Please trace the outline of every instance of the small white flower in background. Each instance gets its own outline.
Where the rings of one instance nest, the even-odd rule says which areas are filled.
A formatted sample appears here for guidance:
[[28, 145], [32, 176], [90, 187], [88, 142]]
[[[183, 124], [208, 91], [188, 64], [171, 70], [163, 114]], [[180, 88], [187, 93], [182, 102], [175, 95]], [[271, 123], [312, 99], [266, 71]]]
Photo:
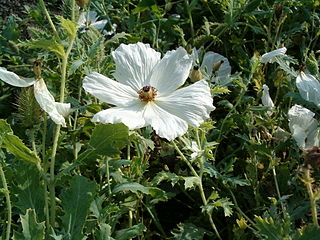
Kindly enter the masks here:
[[202, 60], [201, 65], [200, 64], [199, 55], [198, 51], [194, 48], [192, 52], [192, 57], [194, 61], [194, 66], [195, 66], [200, 65], [200, 70], [201, 70], [202, 74], [208, 79], [212, 80], [217, 83], [221, 85], [225, 85], [231, 81], [230, 74], [231, 76], [231, 67], [227, 58], [217, 53], [210, 51], [205, 53]]
[[116, 64], [116, 70], [114, 74], [116, 81], [102, 75], [94, 72], [84, 78], [83, 85], [84, 89], [102, 101], [117, 106], [96, 113], [91, 121], [95, 122], [108, 123], [117, 123], [122, 122], [131, 129], [136, 129], [151, 125], [159, 136], [171, 140], [186, 133], [189, 125], [197, 127], [209, 117], [209, 113], [215, 109], [208, 85], [206, 81], [202, 80], [183, 88], [177, 89], [183, 85], [188, 77], [192, 63], [192, 60], [183, 47], [167, 52], [161, 60], [161, 54], [150, 47], [149, 44], [138, 43], [129, 45], [121, 44], [112, 54]]
[[280, 48], [264, 54], [261, 57], [261, 63], [271, 63], [275, 62], [277, 57], [282, 56], [284, 56], [287, 50], [287, 48], [285, 47], [281, 48]]
[[320, 107], [320, 83], [313, 75], [309, 74], [305, 74], [305, 73], [301, 71], [297, 76], [296, 81], [296, 85], [302, 98], [308, 101], [312, 102], [319, 107]]
[[195, 141], [192, 141], [190, 150], [194, 152], [191, 154], [191, 158], [192, 160], [196, 159], [196, 157], [200, 155], [200, 154], [204, 151], [200, 149], [198, 145]]
[[78, 26], [80, 30], [81, 28], [81, 33], [85, 32], [89, 27], [96, 28], [94, 29], [100, 30], [104, 28], [108, 21], [109, 20], [103, 20], [97, 21], [97, 13], [93, 11], [89, 11], [87, 12], [83, 12], [80, 16], [78, 23]]
[[56, 124], [60, 124], [64, 127], [66, 127], [66, 123], [64, 117], [70, 113], [70, 104], [55, 102], [53, 97], [48, 90], [45, 83], [43, 79], [41, 78], [37, 80], [34, 78], [24, 78], [20, 77], [14, 73], [9, 71], [4, 68], [0, 67], [0, 79], [9, 84], [13, 86], [20, 87], [27, 87], [33, 85], [34, 89], [34, 94], [37, 101], [40, 106], [51, 118]]
[[261, 97], [262, 103], [263, 105], [272, 108], [274, 107], [274, 104], [270, 96], [269, 92], [269, 88], [265, 83], [263, 86], [262, 99]]
[[310, 110], [299, 105], [295, 105], [288, 111], [289, 123], [289, 127], [293, 137], [297, 143], [299, 147], [303, 150], [309, 149], [315, 146], [319, 146], [319, 131], [318, 124], [317, 120], [313, 118], [315, 114]]

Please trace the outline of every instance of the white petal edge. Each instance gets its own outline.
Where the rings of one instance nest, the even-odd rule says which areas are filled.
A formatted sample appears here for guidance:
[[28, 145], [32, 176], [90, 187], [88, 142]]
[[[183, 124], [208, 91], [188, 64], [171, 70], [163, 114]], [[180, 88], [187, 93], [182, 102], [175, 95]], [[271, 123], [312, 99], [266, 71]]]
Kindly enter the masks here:
[[90, 26], [94, 28], [99, 30], [104, 28], [108, 21], [109, 20], [101, 20], [99, 21], [94, 22], [96, 23], [91, 23], [91, 24]]
[[83, 87], [85, 91], [91, 94], [96, 97], [100, 100], [104, 102], [118, 106], [122, 106], [124, 107], [135, 103], [140, 102], [138, 93], [129, 86], [118, 82], [113, 80], [98, 73], [94, 72], [84, 78], [83, 83]]
[[280, 48], [264, 54], [261, 57], [261, 63], [273, 63], [275, 61], [275, 57], [280, 56], [286, 55], [285, 54], [287, 50], [287, 48], [285, 47], [282, 48]]
[[132, 88], [137, 92], [149, 82], [150, 75], [153, 70], [155, 66], [160, 60], [161, 54], [153, 49], [151, 48], [149, 44], [145, 44], [138, 42], [139, 43], [126, 45], [122, 43], [116, 50], [111, 53], [114, 60], [116, 64], [116, 70], [114, 76], [119, 82], [123, 84], [128, 85]]
[[0, 79], [5, 82], [13, 86], [20, 87], [26, 87], [30, 86], [34, 84], [36, 80], [33, 78], [26, 78], [20, 77], [16, 74], [12, 72], [7, 70], [6, 68], [0, 67]]
[[133, 106], [121, 107], [116, 107], [110, 108], [106, 110], [101, 111], [94, 115], [94, 116], [91, 121], [93, 122], [108, 123], [122, 123], [126, 125], [130, 130], [141, 128], [147, 125], [143, 117], [143, 113], [145, 106], [146, 105], [141, 102], [139, 104], [131, 105]]
[[83, 27], [87, 27], [87, 22], [91, 23], [89, 25], [96, 22], [97, 13], [93, 11], [88, 11], [90, 12], [84, 12], [80, 15], [78, 23], [78, 27], [80, 28]]
[[289, 127], [293, 137], [297, 143], [300, 148], [304, 150], [308, 149], [314, 146], [319, 146], [319, 138], [318, 134], [319, 134], [318, 122], [313, 118], [315, 114], [310, 110], [299, 105], [295, 105], [291, 107], [288, 113], [289, 123]]
[[[214, 74], [215, 74], [215, 78], [212, 79], [216, 81], [216, 82], [223, 81], [224, 79], [229, 77], [231, 73], [231, 67], [229, 62], [227, 58], [217, 53], [210, 51], [206, 53], [205, 54], [200, 68], [202, 72], [206, 74], [211, 78], [213, 74]], [[213, 67], [215, 63], [216, 63], [220, 61], [224, 61], [223, 62], [217, 72], [213, 73]]]
[[149, 102], [146, 106], [144, 113], [144, 118], [147, 124], [150, 125], [155, 130], [156, 134], [163, 138], [165, 138], [170, 141], [186, 133], [188, 129], [188, 126], [187, 122], [180, 118], [166, 111], [153, 102]]
[[63, 116], [63, 117], [67, 117], [70, 113], [71, 111], [71, 107], [70, 103], [65, 103], [55, 102], [55, 106], [59, 114]]
[[184, 48], [180, 47], [176, 50], [170, 51], [165, 54], [165, 55], [158, 64], [154, 68], [150, 80], [150, 85], [156, 88], [160, 94], [169, 94], [184, 84], [189, 75], [193, 60], [188, 54]]
[[302, 98], [315, 104], [319, 107], [320, 107], [320, 83], [313, 75], [309, 74], [305, 74], [304, 72], [299, 72], [301, 73], [297, 75], [296, 81], [296, 85]]
[[34, 91], [35, 97], [40, 106], [51, 118], [56, 124], [59, 124], [66, 128], [66, 123], [64, 118], [58, 111], [56, 105], [56, 103], [53, 97], [48, 90], [45, 83], [43, 79], [40, 79], [35, 82], [34, 87]]
[[163, 109], [171, 114], [175, 115], [184, 120], [193, 127], [197, 127], [210, 117], [210, 112], [214, 110], [213, 101], [208, 84], [205, 80], [201, 80], [187, 87], [182, 88], [175, 91], [171, 94], [166, 96], [160, 96], [156, 99], [155, 103]]
[[273, 108], [274, 106], [274, 104], [270, 96], [269, 92], [269, 88], [265, 83], [263, 86], [262, 98], [261, 99], [263, 105], [266, 106]]

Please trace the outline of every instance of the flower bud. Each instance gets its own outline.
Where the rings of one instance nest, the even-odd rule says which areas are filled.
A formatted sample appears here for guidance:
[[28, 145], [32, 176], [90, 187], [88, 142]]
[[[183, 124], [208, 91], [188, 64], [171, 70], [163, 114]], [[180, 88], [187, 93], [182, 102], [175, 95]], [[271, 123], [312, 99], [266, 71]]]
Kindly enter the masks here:
[[194, 66], [189, 76], [189, 78], [190, 78], [192, 82], [196, 82], [202, 79], [203, 78], [200, 68], [199, 70], [199, 66]]
[[36, 79], [40, 79], [41, 78], [41, 74], [42, 62], [41, 60], [37, 60], [34, 62], [33, 69], [35, 76]]
[[42, 118], [42, 111], [34, 96], [34, 92], [33, 87], [28, 87], [26, 88], [22, 88], [17, 100], [18, 116], [20, 120], [23, 125], [24, 126], [28, 128], [33, 126], [41, 122]]
[[76, 0], [77, 5], [82, 8], [86, 8], [84, 7], [88, 6], [90, 0]]

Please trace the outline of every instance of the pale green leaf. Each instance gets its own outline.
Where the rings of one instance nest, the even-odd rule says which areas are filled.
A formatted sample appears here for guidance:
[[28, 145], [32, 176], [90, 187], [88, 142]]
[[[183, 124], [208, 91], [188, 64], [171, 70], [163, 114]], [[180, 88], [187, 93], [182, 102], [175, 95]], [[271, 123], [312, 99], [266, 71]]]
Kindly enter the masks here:
[[99, 225], [99, 229], [96, 234], [97, 240], [113, 240], [115, 239], [111, 237], [111, 226], [105, 223], [100, 223]]
[[114, 187], [112, 192], [114, 193], [126, 191], [130, 191], [134, 193], [140, 192], [145, 194], [149, 194], [149, 190], [148, 187], [146, 187], [136, 182], [125, 182], [127, 183], [122, 183], [117, 185]]
[[185, 182], [184, 187], [185, 185], [185, 189], [194, 188], [199, 185], [200, 181], [199, 182], [199, 177], [184, 177]]
[[129, 228], [120, 230], [116, 234], [116, 239], [119, 240], [127, 240], [133, 238], [137, 236], [142, 235], [143, 232], [147, 230], [147, 228], [142, 224], [138, 224]]
[[66, 32], [68, 34], [69, 38], [74, 38], [77, 32], [77, 28], [75, 23], [68, 19], [66, 19], [61, 16], [57, 16], [57, 17], [60, 22], [60, 24]]
[[174, 237], [172, 238], [175, 240], [202, 240], [205, 234], [208, 233], [207, 230], [206, 230], [191, 223], [182, 223], [178, 224], [178, 229], [173, 230], [172, 233]]
[[43, 39], [39, 39], [37, 40], [33, 40], [22, 43], [20, 44], [23, 46], [30, 47], [28, 48], [34, 49], [38, 49], [38, 48], [55, 53], [61, 58], [63, 58], [65, 54], [64, 48], [62, 44], [57, 42], [56, 41], [51, 39], [52, 40]]
[[64, 211], [65, 215], [61, 217], [63, 226], [64, 226], [66, 232], [71, 236], [70, 240], [78, 240], [83, 238], [82, 232], [89, 208], [92, 201], [96, 186], [95, 182], [93, 182], [84, 177], [76, 175], [72, 178], [71, 183], [69, 189], [63, 191], [61, 195], [61, 200], [62, 200], [61, 204]]
[[21, 222], [22, 226], [22, 234], [14, 233], [14, 238], [12, 239], [19, 240], [41, 240], [45, 239], [45, 224], [44, 222], [40, 223], [37, 222], [36, 214], [34, 210], [35, 209], [28, 209], [25, 215], [20, 215]]

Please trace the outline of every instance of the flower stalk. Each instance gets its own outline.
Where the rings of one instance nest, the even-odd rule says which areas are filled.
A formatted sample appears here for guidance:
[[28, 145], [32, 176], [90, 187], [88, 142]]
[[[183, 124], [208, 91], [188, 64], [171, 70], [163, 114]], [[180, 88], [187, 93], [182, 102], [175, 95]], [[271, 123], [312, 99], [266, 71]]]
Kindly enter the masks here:
[[[200, 164], [200, 173], [198, 174], [191, 164], [184, 155], [178, 147], [175, 142], [176, 141], [172, 141], [173, 145], [175, 149], [178, 153], [183, 161], [187, 164], [189, 168], [195, 177], [197, 177], [199, 181], [198, 182], [198, 186], [201, 198], [204, 205], [205, 207], [208, 203], [208, 202], [205, 195], [202, 182], [202, 178], [204, 169], [203, 162], [203, 158], [201, 157], [199, 162]], [[223, 240], [222, 239], [218, 231], [214, 222], [213, 223], [212, 214], [208, 212], [207, 213], [209, 220], [211, 226], [219, 240]]]
[[314, 193], [312, 188], [312, 184], [314, 180], [311, 176], [309, 168], [304, 168], [303, 171], [304, 176], [302, 180], [306, 186], [310, 201], [312, 218], [313, 220], [313, 224], [318, 227], [320, 225], [318, 224], [317, 209], [316, 198], [314, 197]]
[[[50, 213], [50, 224], [53, 228], [55, 224], [56, 209], [55, 196], [55, 162], [56, 154], [58, 146], [58, 142], [60, 134], [61, 124], [57, 125], [55, 130], [53, 144], [51, 157], [50, 168], [50, 184], [49, 188], [50, 194], [50, 200], [51, 204]], [[66, 79], [67, 67], [68, 59], [72, 49], [75, 39], [76, 35], [75, 35], [69, 40], [69, 44], [65, 54], [62, 59], [61, 74], [60, 96], [60, 103], [64, 102], [65, 93]]]
[[7, 211], [8, 215], [7, 217], [7, 221], [6, 238], [4, 239], [8, 240], [10, 239], [11, 231], [11, 227], [12, 209], [11, 205], [10, 194], [7, 184], [6, 178], [2, 167], [2, 163], [0, 163], [0, 175], [3, 186], [2, 192], [4, 193], [6, 199]]

